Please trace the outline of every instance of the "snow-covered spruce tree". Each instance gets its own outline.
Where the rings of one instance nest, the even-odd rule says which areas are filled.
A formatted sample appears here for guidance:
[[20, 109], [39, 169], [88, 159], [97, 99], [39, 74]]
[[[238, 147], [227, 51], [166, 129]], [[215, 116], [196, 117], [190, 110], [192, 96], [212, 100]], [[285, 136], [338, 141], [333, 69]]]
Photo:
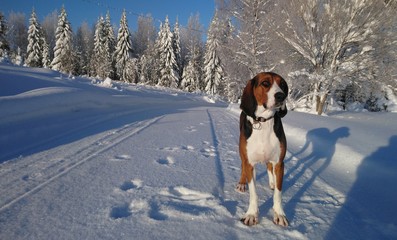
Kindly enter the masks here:
[[126, 70], [127, 62], [131, 58], [132, 52], [132, 50], [130, 38], [130, 33], [128, 27], [127, 19], [126, 15], [126, 11], [124, 9], [120, 22], [120, 27], [118, 31], [117, 44], [115, 52], [116, 72], [121, 81], [128, 81], [127, 78], [126, 74], [127, 68]]
[[181, 89], [189, 92], [193, 92], [200, 91], [201, 89], [202, 67], [202, 50], [199, 44], [198, 43], [202, 41], [199, 41], [195, 43], [194, 44], [194, 40], [189, 47], [190, 51], [189, 49], [188, 57], [189, 61], [184, 69], [180, 86]]
[[159, 81], [157, 85], [167, 87], [173, 88], [177, 88], [179, 81], [179, 76], [178, 74], [176, 58], [173, 45], [173, 34], [171, 31], [169, 21], [167, 16], [164, 23], [160, 29], [159, 38], [159, 44], [158, 48], [159, 52], [159, 57], [160, 77]]
[[4, 13], [0, 12], [0, 58], [5, 57], [8, 55], [9, 47], [8, 41], [6, 39], [7, 28], [7, 24], [3, 14]]
[[72, 31], [71, 26], [67, 18], [67, 14], [65, 9], [66, 8], [62, 7], [61, 12], [58, 18], [58, 25], [56, 31], [55, 39], [56, 39], [54, 50], [54, 58], [51, 64], [53, 70], [60, 71], [65, 73], [72, 74], [74, 70], [75, 64], [75, 56], [73, 52], [72, 46]]
[[155, 45], [154, 43], [150, 43], [145, 50], [139, 60], [139, 82], [144, 84], [151, 85], [153, 86], [157, 84], [158, 78], [158, 70], [157, 72], [158, 64], [157, 52], [155, 49]]
[[31, 17], [29, 21], [28, 38], [27, 55], [26, 60], [25, 62], [27, 66], [32, 67], [42, 67], [43, 65], [43, 58], [44, 40], [44, 36], [43, 36], [41, 28], [37, 20], [36, 14], [34, 10], [32, 10], [32, 12]]
[[184, 69], [180, 86], [181, 89], [185, 91], [192, 92], [199, 91], [200, 89], [200, 85], [199, 87], [201, 75], [200, 72], [199, 63], [196, 58], [192, 57], [188, 62], [187, 66]]
[[126, 67], [124, 73], [125, 81], [128, 82], [133, 83], [137, 83], [139, 78], [138, 77], [138, 59], [136, 58], [130, 58], [126, 63]]
[[184, 90], [185, 91], [192, 92], [196, 89], [195, 87], [194, 70], [192, 61], [190, 60], [186, 66], [183, 71], [182, 77], [180, 85], [180, 89]]
[[[274, 4], [274, 10], [269, 12], [267, 22], [279, 37], [286, 42], [296, 55], [300, 56], [298, 62], [304, 62], [306, 65], [304, 74], [310, 74], [311, 83], [310, 92], [305, 95], [309, 97], [309, 103], [320, 116], [324, 110], [326, 101], [330, 95], [334, 95], [338, 89], [355, 89], [360, 91], [359, 95], [365, 94], [372, 91], [376, 77], [378, 73], [379, 63], [376, 52], [380, 49], [379, 45], [384, 42], [377, 33], [382, 26], [391, 9], [386, 1], [373, 1], [369, 0], [355, 1], [346, 0], [332, 1], [308, 0], [298, 0]], [[351, 84], [357, 86], [352, 88]]]
[[51, 65], [49, 46], [46, 41], [45, 37], [43, 36], [42, 40], [43, 44], [42, 55], [42, 66], [45, 68], [49, 68]]
[[177, 71], [179, 76], [183, 75], [182, 74], [183, 68], [181, 54], [181, 48], [180, 43], [181, 45], [180, 38], [180, 33], [178, 20], [177, 19], [173, 29], [173, 47], [175, 55], [175, 57], [177, 65]]
[[106, 25], [104, 20], [102, 16], [97, 21], [94, 37], [94, 47], [90, 67], [92, 76], [97, 76], [102, 79], [106, 79], [108, 77], [112, 77], [113, 72], [112, 63], [112, 54], [110, 50], [109, 41], [106, 39], [108, 38]]
[[215, 34], [215, 29], [218, 25], [218, 20], [216, 12], [210, 25], [207, 36], [206, 51], [204, 57], [204, 74], [203, 76], [205, 85], [205, 93], [212, 95], [219, 95], [226, 96], [225, 88], [224, 75], [223, 69], [221, 63], [218, 53], [217, 54], [219, 43], [217, 37]]
[[104, 26], [104, 31], [105, 37], [104, 42], [105, 40], [105, 46], [107, 46], [107, 58], [109, 62], [110, 60], [111, 66], [110, 65], [111, 68], [110, 77], [112, 77], [112, 79], [115, 75], [115, 66], [114, 55], [116, 44], [115, 34], [111, 23], [110, 14], [111, 13], [107, 12], [105, 21]]
[[20, 66], [22, 66], [24, 64], [24, 60], [22, 56], [21, 50], [18, 46], [17, 51], [15, 57], [13, 61], [14, 64]]
[[100, 76], [100, 72], [99, 74], [101, 64], [104, 62], [104, 59], [100, 58], [104, 55], [100, 53], [103, 52], [103, 46], [102, 42], [103, 36], [103, 31], [104, 23], [102, 15], [98, 20], [95, 26], [94, 39], [94, 46], [92, 56], [90, 62], [90, 75], [95, 77], [97, 76], [103, 78], [103, 76]]

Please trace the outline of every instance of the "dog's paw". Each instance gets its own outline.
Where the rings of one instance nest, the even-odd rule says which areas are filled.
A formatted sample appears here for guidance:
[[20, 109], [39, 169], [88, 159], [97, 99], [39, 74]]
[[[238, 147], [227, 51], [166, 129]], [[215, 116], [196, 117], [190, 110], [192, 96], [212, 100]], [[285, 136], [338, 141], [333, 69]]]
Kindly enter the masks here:
[[247, 215], [243, 217], [240, 220], [242, 223], [248, 226], [252, 226], [258, 224], [259, 220], [258, 222], [258, 216], [256, 215]]
[[236, 191], [242, 193], [246, 192], [248, 188], [247, 185], [247, 184], [242, 183], [238, 183], [236, 187]]
[[274, 224], [286, 227], [287, 225], [288, 227], [289, 223], [285, 215], [278, 214], [275, 212], [274, 211], [274, 216], [273, 220]]
[[272, 182], [270, 182], [269, 185], [270, 189], [273, 190], [275, 189], [275, 184]]

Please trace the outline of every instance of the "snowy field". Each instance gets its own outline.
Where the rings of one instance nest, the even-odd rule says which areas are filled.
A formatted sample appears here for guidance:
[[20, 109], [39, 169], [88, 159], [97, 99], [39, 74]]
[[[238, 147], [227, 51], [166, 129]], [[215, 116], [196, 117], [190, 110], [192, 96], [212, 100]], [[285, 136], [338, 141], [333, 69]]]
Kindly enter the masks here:
[[51, 70], [16, 67], [2, 64], [0, 71], [0, 239], [278, 239], [397, 239], [397, 190], [397, 113], [354, 113], [338, 112], [325, 117], [290, 111], [284, 119], [288, 148], [283, 194], [283, 206], [291, 225], [285, 228], [272, 224], [272, 192], [269, 187], [264, 165], [257, 168], [260, 215], [260, 223], [252, 227], [244, 226], [239, 220], [248, 207], [248, 194], [237, 193], [234, 189], [240, 175], [240, 160], [238, 154], [238, 106], [226, 104], [201, 95], [184, 93], [179, 91], [108, 82], [104, 84], [82, 78], [71, 79]]

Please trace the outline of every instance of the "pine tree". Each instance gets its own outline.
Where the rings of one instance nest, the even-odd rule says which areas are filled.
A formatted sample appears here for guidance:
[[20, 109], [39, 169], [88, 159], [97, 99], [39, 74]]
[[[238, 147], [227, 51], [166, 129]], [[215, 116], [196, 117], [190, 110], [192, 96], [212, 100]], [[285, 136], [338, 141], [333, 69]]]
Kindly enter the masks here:
[[29, 23], [30, 23], [28, 31], [28, 36], [27, 57], [25, 63], [26, 61], [27, 66], [32, 67], [42, 67], [43, 65], [43, 44], [44, 36], [43, 36], [41, 28], [37, 20], [36, 14], [34, 10], [33, 9], [32, 14]]
[[159, 62], [160, 66], [160, 79], [157, 85], [161, 86], [173, 88], [177, 88], [179, 80], [179, 75], [178, 75], [176, 58], [173, 45], [173, 35], [171, 31], [168, 19], [168, 16], [167, 16], [161, 30], [159, 35], [160, 37], [160, 44], [159, 48], [160, 54]]
[[226, 95], [225, 92], [224, 74], [220, 59], [217, 53], [217, 49], [219, 44], [217, 37], [215, 34], [215, 28], [217, 27], [218, 23], [217, 15], [215, 14], [210, 26], [208, 33], [206, 47], [206, 51], [204, 57], [204, 74], [205, 92], [208, 94], [214, 95], [218, 94], [222, 95]]
[[95, 31], [94, 40], [94, 45], [93, 56], [91, 59], [91, 63], [90, 67], [91, 69], [91, 73], [93, 76], [97, 76], [102, 79], [113, 76], [112, 57], [112, 53], [110, 49], [111, 47], [109, 43], [111, 39], [109, 41], [108, 30], [105, 21], [102, 16], [98, 20]]
[[103, 31], [103, 29], [104, 23], [102, 15], [98, 20], [95, 26], [94, 41], [94, 45], [93, 54], [90, 63], [91, 76], [103, 78], [105, 76], [101, 76], [100, 72], [101, 70], [101, 65], [104, 61], [104, 59], [102, 59], [103, 54], [102, 56], [103, 48], [102, 41], [103, 35], [102, 37]]
[[56, 31], [56, 41], [54, 49], [54, 58], [51, 64], [53, 70], [59, 71], [71, 74], [74, 70], [74, 62], [75, 58], [72, 47], [72, 31], [71, 26], [67, 19], [67, 15], [66, 11], [64, 7], [62, 7], [61, 12], [58, 18], [58, 25]]
[[50, 57], [49, 46], [46, 41], [44, 35], [42, 39], [43, 44], [42, 55], [42, 66], [45, 68], [49, 68], [51, 64]]
[[126, 68], [128, 60], [130, 59], [132, 54], [132, 50], [130, 38], [130, 33], [128, 27], [127, 19], [126, 15], [126, 11], [124, 9], [120, 22], [120, 27], [118, 31], [117, 44], [115, 52], [116, 72], [120, 80], [126, 81], [127, 78], [126, 73]]
[[191, 92], [200, 91], [201, 85], [201, 81], [200, 81], [202, 74], [202, 70], [201, 72], [202, 66], [201, 64], [202, 60], [201, 52], [198, 45], [192, 49], [192, 51], [190, 54], [190, 60], [189, 60], [187, 65], [184, 69], [180, 86], [181, 89], [185, 91]]
[[19, 46], [17, 49], [17, 53], [13, 62], [15, 65], [22, 66], [24, 62], [21, 52], [21, 50]]
[[173, 47], [175, 55], [176, 62], [177, 64], [176, 71], [177, 71], [179, 76], [183, 75], [182, 74], [183, 67], [182, 65], [181, 50], [180, 33], [178, 20], [177, 20], [174, 26], [173, 33]]
[[2, 12], [0, 12], [0, 57], [4, 57], [7, 55], [10, 48], [9, 47], [8, 41], [6, 40], [7, 26], [4, 16]]
[[161, 68], [162, 68], [160, 60], [160, 54], [162, 50], [163, 28], [163, 23], [160, 23], [159, 32], [158, 30], [157, 37], [152, 47], [153, 48], [147, 48], [145, 52], [147, 65], [146, 70], [147, 68], [147, 76], [151, 76], [147, 79], [150, 85], [158, 85], [160, 81], [159, 80], [161, 77]]
[[105, 21], [104, 26], [105, 39], [104, 39], [107, 52], [107, 59], [110, 63], [110, 72], [109, 76], [113, 78], [115, 75], [115, 70], [114, 55], [116, 44], [115, 36], [113, 28], [111, 24], [110, 14], [111, 13], [107, 12]]
[[192, 92], [196, 91], [198, 88], [197, 89], [197, 84], [199, 77], [197, 74], [194, 64], [194, 60], [192, 58], [188, 63], [186, 67], [184, 69], [180, 86], [181, 89], [185, 91]]

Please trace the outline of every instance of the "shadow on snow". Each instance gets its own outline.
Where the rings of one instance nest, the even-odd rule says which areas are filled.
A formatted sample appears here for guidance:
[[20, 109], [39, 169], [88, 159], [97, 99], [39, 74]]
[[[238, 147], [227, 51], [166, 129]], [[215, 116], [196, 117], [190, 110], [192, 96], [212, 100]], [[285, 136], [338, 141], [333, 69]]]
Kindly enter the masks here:
[[363, 159], [356, 173], [357, 177], [355, 182], [346, 196], [346, 200], [342, 207], [334, 219], [325, 239], [397, 239], [397, 209], [396, 205], [397, 199], [397, 194], [395, 190], [395, 184], [397, 184], [397, 176], [396, 172], [397, 166], [397, 134], [390, 138], [387, 146], [381, 147], [370, 155]]

